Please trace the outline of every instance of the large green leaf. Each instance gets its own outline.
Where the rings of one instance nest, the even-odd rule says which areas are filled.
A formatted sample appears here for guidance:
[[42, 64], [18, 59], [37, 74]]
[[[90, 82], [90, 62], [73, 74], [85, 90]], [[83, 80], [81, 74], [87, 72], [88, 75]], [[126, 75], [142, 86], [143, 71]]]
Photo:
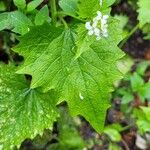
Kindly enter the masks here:
[[119, 28], [116, 32], [117, 22], [112, 22], [110, 26], [110, 37], [99, 41], [94, 40], [92, 44], [84, 48], [86, 49], [76, 57], [76, 53], [81, 46], [75, 45], [77, 39], [76, 36], [80, 36], [80, 34], [75, 34], [71, 29], [64, 30], [45, 24], [45, 25], [36, 27], [29, 32], [29, 33], [22, 37], [20, 43], [14, 50], [19, 53], [25, 57], [25, 62], [18, 72], [19, 73], [31, 74], [33, 79], [32, 81], [31, 88], [35, 88], [39, 86], [43, 87], [45, 91], [52, 89], [59, 91], [61, 100], [65, 100], [69, 103], [70, 110], [73, 115], [77, 115], [80, 114], [86, 118], [92, 125], [96, 130], [100, 132], [103, 128], [106, 112], [106, 111], [109, 106], [109, 93], [113, 90], [112, 86], [113, 82], [121, 78], [121, 74], [118, 70], [116, 66], [117, 61], [124, 55], [117, 46], [117, 45], [120, 40], [120, 35]]
[[58, 115], [56, 111], [55, 105], [56, 103], [56, 96], [54, 96], [51, 92], [44, 94], [39, 90], [41, 89], [30, 89], [28, 84], [23, 75], [19, 75], [14, 73], [16, 69], [17, 68], [10, 65], [8, 66], [1, 64], [0, 65], [0, 144], [3, 144], [4, 148], [4, 149], [9, 150], [11, 146], [15, 145], [19, 145], [21, 142], [27, 138], [32, 138], [36, 136], [38, 134], [42, 134], [43, 130], [46, 128], [52, 128], [53, 123], [56, 119]]
[[144, 27], [142, 26], [146, 24], [146, 23], [150, 23], [150, 1], [148, 0], [139, 0], [138, 3], [139, 9], [138, 10], [139, 16], [138, 14], [138, 19], [140, 23], [140, 27]]

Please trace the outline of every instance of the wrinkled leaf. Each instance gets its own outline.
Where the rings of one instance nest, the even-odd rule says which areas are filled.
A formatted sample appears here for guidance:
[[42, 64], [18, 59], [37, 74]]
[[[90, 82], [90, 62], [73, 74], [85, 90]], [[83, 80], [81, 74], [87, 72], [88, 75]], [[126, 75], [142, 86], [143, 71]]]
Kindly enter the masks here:
[[15, 67], [11, 65], [5, 66], [7, 65], [0, 64], [0, 141], [3, 145], [5, 150], [10, 149], [10, 146], [19, 145], [24, 139], [28, 138], [32, 138], [36, 136], [38, 134], [42, 134], [43, 130], [46, 128], [52, 128], [53, 124], [53, 123], [56, 119], [58, 115], [58, 114], [55, 107], [56, 101], [56, 97], [58, 96], [54, 96], [51, 92], [43, 94], [40, 89], [30, 89], [29, 84], [25, 79], [26, 78], [22, 75], [18, 75], [14, 73], [16, 71], [16, 67]]

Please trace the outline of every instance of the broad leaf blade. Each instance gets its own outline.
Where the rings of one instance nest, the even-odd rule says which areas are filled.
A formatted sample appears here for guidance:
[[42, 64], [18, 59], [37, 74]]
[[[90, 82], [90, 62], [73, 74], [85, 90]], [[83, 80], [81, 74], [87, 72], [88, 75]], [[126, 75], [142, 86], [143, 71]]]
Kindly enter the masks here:
[[5, 149], [10, 149], [10, 146], [19, 145], [20, 145], [21, 142], [27, 138], [32, 138], [36, 136], [38, 134], [42, 134], [43, 130], [46, 128], [52, 128], [53, 124], [53, 123], [56, 119], [58, 115], [56, 111], [55, 105], [56, 103], [56, 96], [55, 96], [51, 93], [47, 93], [45, 94], [41, 93], [40, 89], [30, 89], [28, 84], [27, 84], [23, 75], [18, 75], [13, 73], [16, 69], [17, 68], [9, 65], [10, 66], [8, 66], [0, 64], [0, 119], [0, 143], [2, 143]]
[[61, 100], [65, 100], [69, 103], [70, 110], [73, 115], [77, 115], [79, 114], [85, 117], [98, 132], [101, 132], [103, 129], [106, 111], [109, 106], [109, 93], [113, 90], [112, 86], [113, 82], [121, 78], [122, 74], [118, 70], [117, 65], [117, 61], [124, 55], [117, 46], [117, 45], [121, 39], [120, 33], [116, 32], [115, 28], [118, 27], [116, 23], [112, 22], [110, 29], [114, 28], [110, 33], [109, 38], [103, 39], [99, 41], [95, 41], [86, 47], [84, 49], [77, 58], [76, 55], [77, 51], [81, 52], [80, 51], [81, 46], [75, 45], [79, 42], [74, 42], [77, 40], [76, 35], [73, 31], [69, 29], [64, 31], [60, 28], [53, 27], [45, 24], [44, 26], [37, 27], [23, 37], [22, 38], [20, 43], [14, 50], [24, 56], [25, 56], [25, 62], [18, 72], [19, 73], [31, 74], [33, 78], [31, 86], [33, 89], [41, 85], [46, 91], [52, 89], [59, 91]]

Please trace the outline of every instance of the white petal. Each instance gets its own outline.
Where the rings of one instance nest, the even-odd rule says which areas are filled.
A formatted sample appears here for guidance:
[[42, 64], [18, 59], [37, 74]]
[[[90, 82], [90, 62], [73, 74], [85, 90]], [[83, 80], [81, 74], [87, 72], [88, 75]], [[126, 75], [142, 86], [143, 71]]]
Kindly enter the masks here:
[[90, 36], [94, 34], [94, 31], [93, 30], [89, 30], [88, 35], [90, 35]]
[[103, 33], [104, 38], [105, 37], [108, 37], [108, 33]]
[[90, 22], [86, 22], [85, 27], [87, 28], [85, 29], [91, 30], [92, 28], [91, 23]]
[[100, 35], [100, 30], [97, 28], [95, 28], [94, 31], [95, 35], [98, 36]]
[[103, 18], [104, 19], [106, 20], [110, 17], [108, 15], [104, 15]]
[[107, 20], [103, 19], [101, 19], [101, 24], [104, 25], [107, 23]]
[[102, 13], [99, 11], [97, 11], [97, 16], [101, 18], [102, 18]]

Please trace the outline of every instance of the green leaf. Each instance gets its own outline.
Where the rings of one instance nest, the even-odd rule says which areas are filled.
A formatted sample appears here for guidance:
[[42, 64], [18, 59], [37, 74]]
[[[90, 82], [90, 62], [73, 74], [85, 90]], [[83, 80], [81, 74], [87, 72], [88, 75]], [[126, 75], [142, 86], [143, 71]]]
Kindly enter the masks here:
[[144, 84], [144, 81], [140, 75], [139, 75], [135, 72], [131, 77], [130, 82], [131, 80], [131, 86], [133, 90], [133, 91], [137, 92]]
[[2, 1], [0, 1], [0, 11], [6, 11], [7, 8], [6, 7], [5, 3]]
[[24, 0], [13, 0], [14, 4], [19, 8], [22, 10], [25, 9], [26, 5], [26, 1]]
[[108, 136], [111, 140], [111, 141], [115, 142], [119, 142], [121, 140], [121, 136], [119, 132], [115, 129], [107, 127], [104, 129], [104, 133], [108, 135]]
[[150, 83], [148, 82], [149, 83], [145, 83], [143, 87], [141, 89], [139, 94], [143, 97], [147, 99], [150, 99]]
[[142, 107], [139, 109], [135, 109], [134, 111], [134, 115], [136, 118], [136, 123], [138, 127], [140, 133], [143, 134], [146, 132], [150, 132], [150, 114], [149, 116], [150, 112], [150, 108], [148, 107]]
[[123, 97], [122, 100], [122, 104], [126, 104], [129, 103], [134, 100], [134, 95], [132, 93], [126, 92]]
[[[118, 60], [124, 55], [117, 46], [119, 42], [120, 34], [115, 30], [117, 26], [116, 22], [112, 22], [110, 29], [110, 38], [102, 39], [100, 42], [95, 40], [91, 45], [89, 45], [79, 57], [75, 57], [78, 50], [78, 46], [75, 41], [78, 39], [79, 34], [76, 35], [75, 32], [70, 29], [65, 30], [44, 24], [43, 26], [36, 27], [29, 32], [29, 33], [22, 37], [20, 43], [14, 50], [25, 57], [25, 62], [18, 72], [19, 73], [28, 74], [32, 74], [32, 79], [31, 88], [35, 88], [41, 86], [46, 91], [53, 89], [59, 91], [60, 95], [60, 100], [65, 100], [68, 102], [72, 115], [76, 115], [80, 114], [86, 118], [98, 132], [102, 132], [105, 119], [107, 109], [110, 105], [109, 100], [110, 93], [113, 89], [112, 86], [113, 82], [121, 78], [122, 74], [118, 70], [116, 64]], [[115, 26], [115, 28], [111, 28]]]
[[7, 29], [11, 29], [12, 31], [23, 35], [24, 34], [28, 32], [30, 28], [31, 25], [32, 27], [32, 23], [30, 19], [29, 21], [29, 17], [28, 19], [22, 12], [18, 11], [13, 11], [15, 12], [9, 12], [0, 14], [0, 30]]
[[35, 0], [31, 1], [29, 4], [28, 2], [27, 8], [27, 12], [30, 12], [34, 10], [35, 8], [36, 10], [36, 6], [37, 7], [44, 1], [42, 0]]
[[107, 8], [113, 4], [113, 2], [114, 4], [116, 0], [103, 0], [102, 7], [103, 8]]
[[3, 13], [1, 14], [0, 15], [0, 31], [4, 29], [8, 26], [8, 14], [7, 13]]
[[36, 25], [41, 25], [45, 22], [50, 22], [51, 18], [50, 20], [49, 13], [48, 6], [44, 6], [40, 11], [38, 11], [37, 15], [36, 13], [35, 21], [34, 21]]
[[72, 15], [77, 15], [77, 10], [78, 12], [77, 5], [78, 0], [60, 0], [59, 3], [59, 5], [65, 13]]
[[108, 150], [122, 150], [121, 146], [120, 148], [116, 143], [110, 143], [109, 146]]
[[150, 65], [150, 61], [143, 61], [137, 65], [136, 71], [139, 75], [144, 76], [146, 70]]
[[10, 149], [10, 146], [19, 145], [20, 145], [21, 142], [27, 138], [32, 138], [36, 136], [38, 134], [42, 134], [43, 130], [46, 128], [52, 128], [54, 122], [58, 116], [55, 106], [56, 102], [56, 96], [53, 95], [52, 92], [47, 93], [43, 94], [40, 90], [41, 89], [30, 89], [29, 85], [25, 79], [26, 78], [22, 75], [18, 75], [14, 73], [16, 71], [16, 67], [15, 67], [11, 65], [5, 66], [7, 65], [0, 64], [0, 143], [3, 144], [5, 150]]
[[99, 10], [100, 10], [99, 0], [79, 0], [78, 5], [78, 10], [79, 8], [78, 15], [82, 18], [93, 18], [91, 17], [95, 16], [96, 12]]
[[142, 29], [143, 25], [147, 24], [145, 23], [150, 23], [150, 1], [148, 0], [139, 0], [138, 3], [138, 5], [139, 9], [137, 10], [139, 14], [138, 17], [138, 19], [140, 23], [140, 26]]
[[102, 5], [101, 7], [100, 5], [100, 1], [98, 0], [85, 0], [87, 1], [83, 0], [79, 0], [77, 7], [78, 5], [78, 13], [79, 17], [84, 18], [93, 18], [96, 14], [97, 10], [98, 12], [99, 10], [108, 14], [110, 10], [108, 9], [110, 5], [111, 6], [115, 1], [116, 0], [103, 0]]

